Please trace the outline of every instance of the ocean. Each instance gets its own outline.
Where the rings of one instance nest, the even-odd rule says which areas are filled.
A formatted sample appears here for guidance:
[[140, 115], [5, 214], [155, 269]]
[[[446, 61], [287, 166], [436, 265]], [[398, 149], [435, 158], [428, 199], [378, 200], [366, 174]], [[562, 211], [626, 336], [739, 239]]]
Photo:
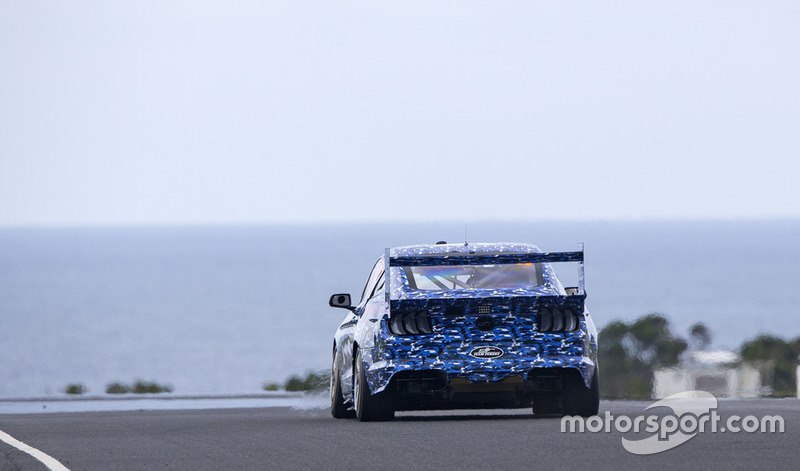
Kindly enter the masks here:
[[[458, 223], [138, 227], [0, 228], [0, 398], [59, 396], [68, 383], [84, 383], [91, 393], [103, 393], [108, 382], [143, 379], [171, 385], [180, 394], [233, 394], [258, 392], [266, 382], [282, 382], [290, 375], [329, 367], [333, 333], [345, 312], [327, 306], [329, 295], [336, 292], [360, 293], [373, 262], [383, 253], [384, 247], [439, 241], [470, 242], [518, 241], [535, 243], [545, 251], [574, 250], [579, 242], [585, 242], [587, 304], [599, 327], [615, 319], [630, 321], [653, 311], [667, 315], [676, 334], [686, 337], [689, 326], [703, 321], [712, 331], [714, 348], [736, 349], [744, 341], [762, 332], [787, 338], [800, 336], [798, 280], [800, 220], [746, 220], [742, 221], [536, 222], [494, 222]], [[568, 285], [575, 281], [576, 267], [569, 264], [556, 267]]]

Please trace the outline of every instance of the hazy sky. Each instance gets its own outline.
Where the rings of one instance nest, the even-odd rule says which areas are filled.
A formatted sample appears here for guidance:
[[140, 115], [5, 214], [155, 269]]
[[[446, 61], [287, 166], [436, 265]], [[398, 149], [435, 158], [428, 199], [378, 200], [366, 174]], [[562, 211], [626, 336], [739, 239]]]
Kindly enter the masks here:
[[253, 222], [335, 220], [446, 220], [567, 218], [800, 217], [800, 2], [794, 1], [410, 1], [0, 1], [0, 224], [101, 224]]

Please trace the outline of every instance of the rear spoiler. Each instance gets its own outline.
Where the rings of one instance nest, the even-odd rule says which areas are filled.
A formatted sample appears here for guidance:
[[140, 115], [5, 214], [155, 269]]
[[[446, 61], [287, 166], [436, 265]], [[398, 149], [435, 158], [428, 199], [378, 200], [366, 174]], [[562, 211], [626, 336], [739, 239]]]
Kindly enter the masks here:
[[579, 263], [578, 294], [582, 296], [585, 295], [584, 264], [584, 243], [579, 243], [578, 251], [568, 252], [524, 253], [493, 254], [469, 253], [464, 252], [391, 257], [389, 248], [385, 248], [384, 265], [387, 274], [385, 288], [387, 303], [390, 299], [390, 286], [388, 273], [390, 267], [442, 266], [479, 265], [506, 264], [575, 262]]

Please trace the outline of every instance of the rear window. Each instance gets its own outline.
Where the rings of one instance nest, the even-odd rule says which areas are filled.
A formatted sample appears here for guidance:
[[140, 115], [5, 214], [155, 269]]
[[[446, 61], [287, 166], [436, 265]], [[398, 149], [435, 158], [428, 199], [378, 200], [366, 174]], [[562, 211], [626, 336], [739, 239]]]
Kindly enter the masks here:
[[541, 263], [522, 263], [520, 264], [485, 265], [441, 266], [430, 266], [408, 267], [404, 268], [411, 289], [428, 291], [445, 290], [497, 289], [531, 288], [543, 285]]

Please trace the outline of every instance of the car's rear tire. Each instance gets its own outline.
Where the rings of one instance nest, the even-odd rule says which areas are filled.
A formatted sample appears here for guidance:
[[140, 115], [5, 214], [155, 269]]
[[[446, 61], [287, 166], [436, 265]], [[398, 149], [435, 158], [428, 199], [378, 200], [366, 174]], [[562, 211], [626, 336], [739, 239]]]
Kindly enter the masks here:
[[342, 392], [338, 365], [334, 357], [331, 373], [330, 396], [331, 403], [330, 406], [331, 415], [335, 418], [355, 418], [355, 411], [345, 404]]
[[363, 363], [360, 352], [356, 356], [355, 362], [354, 381], [354, 396], [355, 414], [359, 421], [386, 421], [393, 420], [395, 412], [394, 405], [394, 398], [389, 390], [374, 394], [370, 391], [366, 376], [366, 372]]
[[581, 374], [578, 370], [571, 369], [566, 371], [563, 380], [563, 414], [570, 416], [579, 416], [586, 417], [597, 415], [599, 408], [599, 375], [597, 369], [595, 369], [589, 389], [586, 387]]

